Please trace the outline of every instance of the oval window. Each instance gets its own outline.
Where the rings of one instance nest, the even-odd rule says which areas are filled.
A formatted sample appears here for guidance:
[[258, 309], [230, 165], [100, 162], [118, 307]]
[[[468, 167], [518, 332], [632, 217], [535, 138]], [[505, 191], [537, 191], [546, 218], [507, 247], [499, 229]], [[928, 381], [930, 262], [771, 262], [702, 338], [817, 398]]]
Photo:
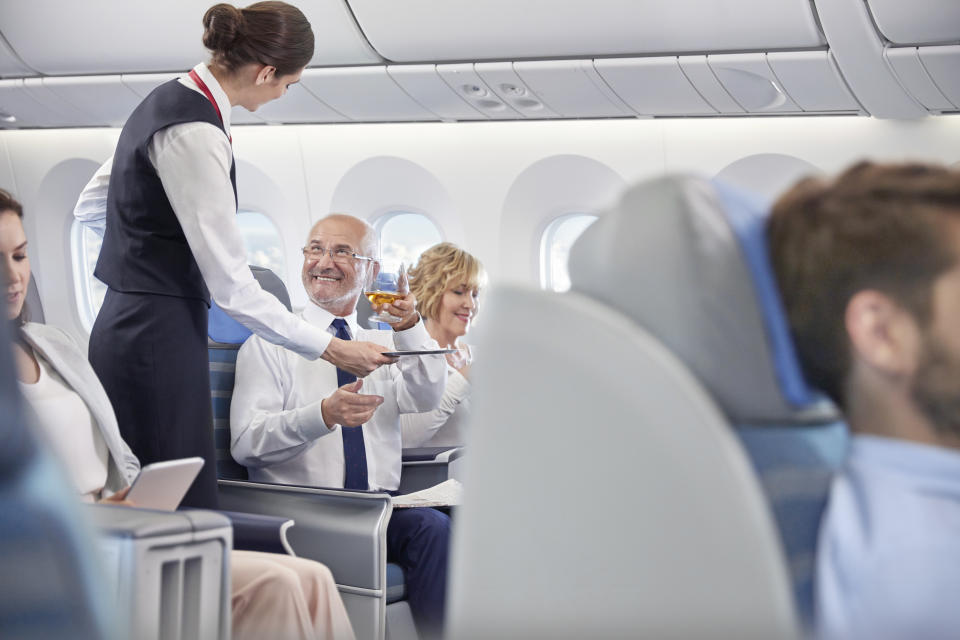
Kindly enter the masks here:
[[380, 257], [385, 269], [396, 269], [401, 262], [406, 266], [414, 264], [424, 250], [442, 241], [442, 236], [438, 228], [430, 218], [423, 214], [404, 212], [396, 212], [380, 218], [374, 226], [379, 231]]
[[237, 213], [237, 224], [244, 242], [247, 254], [247, 259], [249, 264], [270, 269], [286, 284], [286, 265], [282, 238], [278, 229], [271, 219], [264, 214], [254, 211], [242, 210]]
[[540, 259], [541, 267], [540, 272], [541, 288], [559, 292], [567, 291], [570, 287], [568, 264], [569, 252], [572, 245], [582, 232], [596, 220], [599, 216], [587, 214], [569, 214], [553, 220], [546, 228], [541, 238]]

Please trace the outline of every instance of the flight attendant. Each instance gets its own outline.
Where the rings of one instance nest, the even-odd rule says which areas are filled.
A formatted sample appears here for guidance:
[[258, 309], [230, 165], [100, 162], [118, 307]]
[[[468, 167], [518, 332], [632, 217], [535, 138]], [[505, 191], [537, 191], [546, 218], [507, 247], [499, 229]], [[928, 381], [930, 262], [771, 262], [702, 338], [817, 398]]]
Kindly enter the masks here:
[[207, 313], [211, 299], [259, 336], [313, 359], [321, 357], [362, 376], [393, 360], [381, 354], [384, 349], [371, 343], [343, 341], [289, 313], [275, 297], [261, 289], [248, 268], [245, 248], [234, 218], [237, 210], [235, 169], [230, 136], [230, 109], [237, 104], [251, 111], [283, 95], [313, 57], [314, 33], [303, 13], [287, 3], [270, 1], [239, 9], [227, 4], [215, 4], [203, 16], [203, 44], [213, 53], [210, 62], [197, 65], [188, 75], [159, 86], [134, 110], [122, 130], [114, 156], [90, 181], [76, 208], [80, 219], [105, 202], [105, 234], [94, 274], [109, 287], [90, 336], [89, 358], [113, 405], [124, 438], [142, 463], [198, 455], [207, 462], [184, 500], [185, 506], [217, 507], [215, 456], [207, 356]]

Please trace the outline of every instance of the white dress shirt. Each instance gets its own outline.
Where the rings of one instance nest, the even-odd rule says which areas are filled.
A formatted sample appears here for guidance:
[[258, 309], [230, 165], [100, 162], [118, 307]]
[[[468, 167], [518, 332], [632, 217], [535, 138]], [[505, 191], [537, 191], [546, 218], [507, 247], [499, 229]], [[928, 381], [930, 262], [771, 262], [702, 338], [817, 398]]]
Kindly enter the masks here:
[[470, 382], [454, 368], [448, 364], [446, 387], [439, 406], [432, 411], [420, 413], [401, 415], [401, 422], [403, 446], [407, 448], [450, 446], [463, 446], [466, 436], [466, 424], [470, 410]]
[[[231, 453], [239, 463], [247, 466], [251, 480], [278, 483], [343, 488], [345, 469], [340, 425], [325, 425], [320, 403], [338, 388], [336, 366], [323, 360], [310, 361], [253, 336], [239, 349], [231, 411]], [[400, 414], [429, 411], [438, 405], [445, 386], [447, 364], [443, 356], [405, 356], [397, 364], [381, 366], [364, 379], [360, 392], [382, 396], [384, 400], [363, 430], [370, 490], [394, 490], [399, 487], [402, 451]], [[353, 338], [372, 342], [400, 350], [437, 349], [437, 344], [428, 334], [421, 321], [412, 328], [399, 332], [358, 328], [355, 311], [346, 321]], [[317, 327], [328, 331], [335, 316], [311, 302], [302, 314], [304, 319]]]
[[[310, 359], [318, 358], [328, 347], [331, 337], [329, 333], [312, 326], [289, 312], [273, 295], [263, 291], [248, 268], [246, 249], [236, 223], [236, 204], [229, 174], [233, 160], [232, 149], [229, 139], [231, 106], [226, 94], [204, 63], [193, 68], [208, 87], [220, 109], [226, 134], [208, 122], [192, 122], [174, 125], [156, 133], [151, 141], [148, 152], [213, 300], [229, 315], [258, 335], [273, 343], [295, 351]], [[75, 218], [102, 235], [105, 227], [106, 206], [112, 163], [112, 156], [98, 170], [82, 192], [74, 211]], [[186, 74], [177, 81], [202, 95], [200, 90]]]
[[848, 463], [833, 483], [819, 535], [815, 581], [816, 619], [820, 638], [874, 640], [916, 638], [927, 640], [959, 637], [960, 628], [960, 451], [902, 440], [868, 435], [853, 435]]

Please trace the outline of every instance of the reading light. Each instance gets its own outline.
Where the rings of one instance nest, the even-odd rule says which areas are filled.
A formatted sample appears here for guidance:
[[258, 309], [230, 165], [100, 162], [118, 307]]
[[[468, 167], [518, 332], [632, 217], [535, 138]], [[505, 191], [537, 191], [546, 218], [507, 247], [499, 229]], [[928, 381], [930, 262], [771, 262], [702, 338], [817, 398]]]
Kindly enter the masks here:
[[0, 111], [0, 122], [7, 123], [14, 123], [17, 121], [15, 116], [2, 111]]

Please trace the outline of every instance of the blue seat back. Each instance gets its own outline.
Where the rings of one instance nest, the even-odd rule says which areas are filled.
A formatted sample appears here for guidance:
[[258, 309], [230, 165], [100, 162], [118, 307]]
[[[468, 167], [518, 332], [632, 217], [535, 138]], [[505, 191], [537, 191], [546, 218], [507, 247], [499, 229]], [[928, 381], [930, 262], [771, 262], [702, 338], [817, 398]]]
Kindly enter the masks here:
[[[812, 575], [819, 522], [826, 503], [830, 479], [845, 457], [848, 433], [835, 408], [824, 397], [807, 386], [794, 347], [768, 255], [765, 234], [767, 205], [750, 196], [711, 180], [682, 176], [665, 178], [635, 187], [624, 196], [617, 208], [586, 230], [571, 250], [570, 267], [572, 287], [625, 313], [680, 357], [717, 402], [736, 431], [757, 472], [779, 530], [794, 589], [798, 613], [807, 622], [811, 621]], [[613, 285], [623, 281], [623, 274], [630, 274], [630, 296]]]
[[[230, 424], [230, 408], [234, 385], [236, 359], [239, 348], [251, 334], [250, 330], [226, 314], [219, 306], [212, 302], [208, 322], [208, 350], [210, 370], [211, 399], [213, 411], [217, 474], [218, 478], [246, 480], [248, 476], [246, 468], [235, 461], [230, 454], [231, 435]], [[261, 287], [275, 296], [290, 310], [291, 306], [289, 295], [284, 284], [276, 274], [266, 268], [251, 266], [251, 270]]]

